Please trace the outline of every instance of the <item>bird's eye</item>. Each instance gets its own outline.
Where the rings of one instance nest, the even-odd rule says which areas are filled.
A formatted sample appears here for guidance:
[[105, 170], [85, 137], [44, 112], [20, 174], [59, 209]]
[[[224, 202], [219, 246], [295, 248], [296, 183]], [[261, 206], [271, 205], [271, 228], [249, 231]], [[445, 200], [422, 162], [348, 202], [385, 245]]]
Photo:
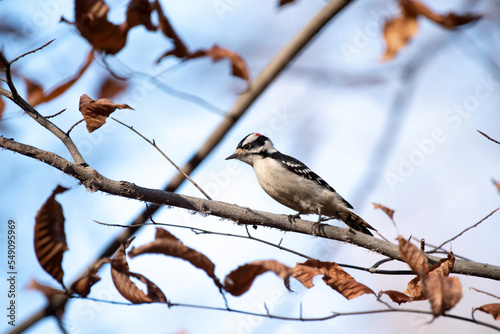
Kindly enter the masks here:
[[245, 150], [248, 150], [252, 147], [248, 144], [245, 144], [242, 148]]

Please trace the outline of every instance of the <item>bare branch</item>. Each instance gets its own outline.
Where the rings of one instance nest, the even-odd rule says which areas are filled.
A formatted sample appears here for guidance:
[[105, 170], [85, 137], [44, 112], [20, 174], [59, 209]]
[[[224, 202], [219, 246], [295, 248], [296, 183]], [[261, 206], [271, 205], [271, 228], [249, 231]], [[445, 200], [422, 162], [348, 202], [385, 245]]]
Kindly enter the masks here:
[[476, 291], [480, 293], [482, 293], [495, 298], [498, 299], [500, 299], [500, 297], [499, 296], [483, 291], [472, 287], [469, 289]]
[[[333, 319], [344, 316], [349, 316], [373, 314], [386, 313], [410, 313], [423, 314], [433, 316], [433, 312], [429, 311], [414, 309], [408, 309], [388, 307], [387, 309], [381, 309], [361, 311], [345, 312], [333, 312], [329, 315], [321, 317], [308, 318], [302, 316], [302, 303], [300, 306], [299, 313], [299, 317], [293, 317], [274, 315], [269, 312], [265, 306], [266, 313], [259, 313], [237, 309], [212, 306], [183, 303], [174, 303], [170, 302], [168, 307], [179, 307], [200, 309], [229, 312], [272, 319], [291, 321], [310, 322], [323, 321]], [[446, 313], [441, 316], [472, 323], [490, 328], [495, 330], [500, 331], [500, 327], [495, 326], [488, 323], [476, 320], [472, 318], [468, 318], [456, 315]], [[84, 299], [102, 303], [129, 306], [136, 306], [142, 304], [134, 304], [127, 302], [123, 302], [104, 300], [103, 299], [75, 296], [71, 296], [71, 298], [78, 299]], [[387, 305], [384, 301], [382, 303]]]
[[51, 118], [55, 117], [61, 114], [67, 110], [65, 107], [64, 109], [52, 115], [46, 116], [44, 117], [48, 119]]
[[[61, 157], [54, 153], [41, 150], [35, 147], [19, 143], [11, 139], [0, 137], [0, 147], [19, 153], [46, 163], [77, 179], [88, 189], [92, 191], [101, 191], [109, 194], [155, 203], [159, 205], [168, 205], [232, 220], [239, 224], [248, 225], [265, 226], [285, 231], [289, 231], [304, 234], [312, 235], [314, 223], [306, 220], [298, 219], [291, 225], [287, 215], [277, 215], [218, 201], [212, 201], [155, 189], [144, 188], [125, 181], [115, 181], [105, 177], [92, 168], [75, 164]], [[388, 257], [402, 261], [397, 245], [385, 241], [362, 233], [354, 233], [346, 229], [329, 225], [323, 225], [318, 236], [325, 238], [349, 243], [381, 254]], [[452, 271], [455, 273], [500, 280], [500, 267], [481, 263], [457, 260]], [[440, 258], [434, 256], [426, 255], [431, 263], [439, 262]]]
[[479, 130], [477, 130], [478, 132], [490, 140], [498, 144], [500, 144], [500, 142], [490, 137], [481, 131]]
[[179, 172], [183, 174], [183, 176], [189, 180], [208, 200], [212, 200], [208, 194], [193, 180], [172, 160], [157, 146], [154, 140], [152, 141], [147, 138], [131, 126], [128, 125], [118, 120], [113, 117], [110, 118], [131, 130], [142, 138], [151, 145], [163, 155]]
[[11, 64], [12, 64], [22, 58], [28, 55], [36, 52], [44, 48], [50, 44], [54, 41], [56, 40], [54, 39], [52, 39], [52, 40], [43, 45], [42, 46], [35, 49], [31, 51], [29, 51], [17, 57], [9, 62]]
[[494, 210], [485, 217], [478, 222], [473, 225], [468, 227], [458, 234], [450, 239], [445, 241], [441, 244], [440, 245], [435, 247], [433, 250], [426, 252], [427, 253], [432, 253], [439, 249], [440, 249], [446, 244], [456, 239], [462, 235], [469, 230], [476, 227], [491, 216], [497, 211], [500, 209], [500, 207]]
[[5, 58], [4, 54], [0, 50], [0, 62], [4, 65], [6, 74], [7, 82], [11, 93], [10, 97], [2, 92], [3, 95], [9, 98], [20, 107], [31, 117], [61, 140], [68, 150], [76, 163], [82, 165], [87, 165], [84, 159], [76, 146], [69, 136], [53, 123], [39, 113], [25, 100], [18, 94], [12, 78], [11, 63]]

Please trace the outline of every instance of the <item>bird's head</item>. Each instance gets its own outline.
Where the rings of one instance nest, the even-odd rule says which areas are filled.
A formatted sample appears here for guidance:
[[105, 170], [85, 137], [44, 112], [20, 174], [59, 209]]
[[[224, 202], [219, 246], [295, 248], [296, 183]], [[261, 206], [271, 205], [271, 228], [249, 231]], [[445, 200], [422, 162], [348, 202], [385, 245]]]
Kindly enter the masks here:
[[226, 160], [233, 159], [237, 159], [246, 163], [252, 165], [257, 158], [261, 158], [266, 157], [275, 152], [277, 152], [269, 138], [265, 136], [258, 133], [251, 133], [241, 140], [233, 154], [226, 158]]

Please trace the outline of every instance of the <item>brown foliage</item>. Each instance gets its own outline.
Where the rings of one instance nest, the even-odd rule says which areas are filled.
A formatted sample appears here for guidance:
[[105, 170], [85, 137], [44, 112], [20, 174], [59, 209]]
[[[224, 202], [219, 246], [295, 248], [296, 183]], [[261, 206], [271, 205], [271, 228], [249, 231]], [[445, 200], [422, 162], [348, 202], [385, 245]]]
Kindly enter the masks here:
[[385, 24], [383, 32], [387, 47], [386, 51], [381, 60], [386, 61], [393, 59], [398, 53], [412, 38], [418, 30], [418, 24], [417, 17], [423, 16], [447, 29], [453, 29], [457, 27], [480, 19], [481, 15], [469, 13], [462, 15], [458, 15], [452, 12], [446, 15], [437, 14], [420, 2], [412, 0], [401, 0], [399, 1], [402, 12], [400, 16], [387, 20]]
[[396, 291], [381, 291], [378, 295], [386, 294], [395, 302], [399, 304], [416, 300], [423, 300], [428, 299], [431, 305], [432, 312], [435, 317], [439, 316], [456, 305], [462, 297], [462, 289], [460, 281], [457, 277], [449, 277], [455, 261], [454, 253], [449, 253], [447, 258], [439, 261], [430, 268], [428, 268], [427, 259], [424, 252], [398, 235], [399, 243], [399, 252], [404, 261], [410, 266], [417, 276], [409, 282], [406, 291], [403, 293]]
[[381, 209], [385, 214], [389, 216], [392, 221], [395, 212], [394, 210], [380, 204], [376, 203], [372, 203], [375, 210], [376, 209]]
[[500, 320], [500, 303], [494, 303], [490, 304], [487, 304], [474, 309], [474, 313], [478, 310], [489, 314], [492, 315], [495, 320]]
[[289, 288], [289, 284], [290, 268], [274, 260], [268, 260], [266, 261], [258, 261], [246, 264], [239, 267], [226, 276], [224, 283], [224, 289], [228, 292], [235, 296], [239, 296], [246, 292], [249, 289], [256, 277], [266, 272], [271, 271], [283, 279], [286, 287]]
[[211, 260], [203, 254], [195, 250], [184, 245], [181, 241], [166, 230], [161, 228], [156, 228], [156, 237], [154, 241], [138, 248], [132, 248], [128, 254], [131, 258], [143, 254], [161, 254], [178, 258], [185, 260], [189, 262], [196, 267], [205, 271], [207, 275], [211, 278], [218, 287], [222, 289], [222, 285], [219, 280], [215, 275], [215, 266]]
[[93, 267], [91, 267], [88, 271], [87, 275], [81, 277], [72, 283], [71, 290], [82, 297], [86, 297], [90, 293], [91, 287], [101, 279], [97, 272], [101, 266], [105, 263], [109, 263], [111, 260], [107, 258], [99, 260]]
[[402, 236], [398, 236], [399, 246], [399, 252], [404, 262], [408, 264], [414, 273], [415, 273], [420, 277], [426, 275], [428, 271], [428, 261], [426, 256], [424, 252], [406, 240]]
[[[158, 302], [167, 303], [166, 297], [160, 289], [156, 285], [141, 274], [130, 272], [128, 264], [126, 260], [125, 250], [133, 239], [133, 238], [122, 243], [111, 261], [111, 274], [114, 285], [120, 294], [126, 299], [135, 304]], [[147, 295], [135, 285], [129, 277], [135, 277], [145, 284], [147, 288]]]
[[49, 92], [45, 93], [42, 87], [39, 85], [26, 78], [24, 78], [27, 87], [28, 95], [27, 99], [29, 104], [33, 106], [38, 105], [42, 103], [48, 102], [58, 97], [68, 90], [76, 81], [78, 81], [88, 68], [92, 62], [94, 58], [93, 54], [93, 50], [91, 50], [88, 55], [83, 65], [79, 71], [74, 75], [66, 81], [60, 84]]
[[87, 129], [90, 133], [94, 131], [104, 125], [109, 115], [117, 109], [129, 109], [134, 110], [126, 104], [117, 104], [108, 99], [99, 99], [95, 101], [85, 94], [83, 94], [80, 99], [79, 109], [83, 115], [86, 123]]
[[317, 260], [307, 260], [306, 262], [297, 264], [295, 268], [292, 269], [292, 276], [300, 281], [306, 288], [310, 288], [315, 285], [311, 282], [314, 276], [322, 274], [323, 276], [323, 281], [332, 288], [340, 293], [347, 299], [352, 299], [365, 294], [374, 294], [373, 291], [364, 285], [354, 280], [354, 278], [347, 273], [337, 264], [333, 262], [325, 262]]
[[63, 277], [64, 273], [61, 265], [64, 252], [68, 249], [64, 229], [64, 217], [62, 207], [55, 199], [56, 195], [64, 192], [68, 189], [58, 185], [37, 213], [35, 218], [34, 243], [35, 252], [38, 260], [43, 269], [48, 273], [62, 285], [64, 286], [63, 281]]

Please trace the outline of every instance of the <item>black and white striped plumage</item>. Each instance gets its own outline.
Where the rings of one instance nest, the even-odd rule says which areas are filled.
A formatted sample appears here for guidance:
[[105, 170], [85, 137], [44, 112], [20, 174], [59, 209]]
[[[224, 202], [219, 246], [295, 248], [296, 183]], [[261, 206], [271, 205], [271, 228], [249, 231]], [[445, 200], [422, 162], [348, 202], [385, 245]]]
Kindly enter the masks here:
[[292, 157], [283, 154], [276, 150], [269, 138], [257, 133], [251, 133], [239, 142], [235, 153], [225, 159], [237, 159], [252, 166], [256, 174], [259, 183], [266, 193], [280, 203], [296, 211], [300, 214], [318, 214], [320, 222], [321, 216], [341, 220], [354, 230], [373, 235], [368, 229], [374, 229], [360, 217], [351, 211], [352, 206], [344, 199], [325, 181], [300, 161]]

